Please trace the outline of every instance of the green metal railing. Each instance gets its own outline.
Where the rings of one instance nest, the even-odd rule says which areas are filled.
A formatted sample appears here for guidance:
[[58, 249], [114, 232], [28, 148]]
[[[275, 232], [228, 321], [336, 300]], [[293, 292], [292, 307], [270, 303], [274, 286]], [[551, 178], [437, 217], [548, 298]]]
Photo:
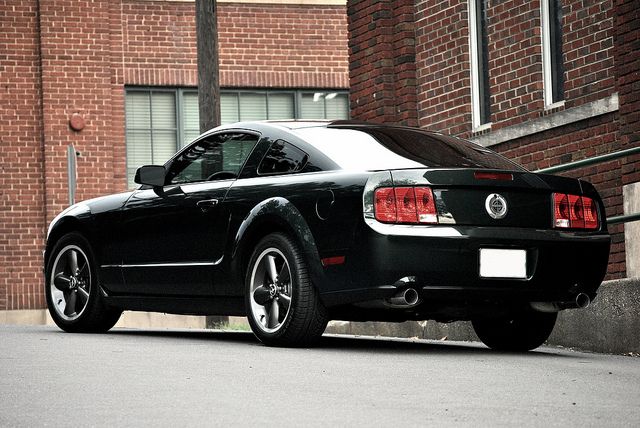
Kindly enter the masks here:
[[539, 173], [554, 173], [566, 171], [588, 166], [627, 156], [640, 153], [640, 146], [603, 155], [596, 156], [580, 160], [545, 168], [535, 171]]
[[[640, 153], [640, 147], [635, 147], [633, 148], [627, 149], [603, 155], [596, 156], [580, 160], [554, 166], [537, 170], [538, 173], [554, 173], [566, 171], [588, 166]], [[607, 224], [616, 224], [629, 222], [640, 221], [640, 212], [631, 214], [615, 216], [607, 218]]]

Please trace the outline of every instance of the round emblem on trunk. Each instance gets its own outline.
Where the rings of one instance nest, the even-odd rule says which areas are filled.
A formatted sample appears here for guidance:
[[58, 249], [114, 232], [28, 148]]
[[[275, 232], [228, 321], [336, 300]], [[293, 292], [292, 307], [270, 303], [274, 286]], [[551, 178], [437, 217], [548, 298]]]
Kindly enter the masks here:
[[508, 209], [506, 199], [498, 193], [494, 193], [489, 195], [486, 199], [485, 204], [485, 208], [490, 217], [497, 219], [501, 219], [505, 217]]

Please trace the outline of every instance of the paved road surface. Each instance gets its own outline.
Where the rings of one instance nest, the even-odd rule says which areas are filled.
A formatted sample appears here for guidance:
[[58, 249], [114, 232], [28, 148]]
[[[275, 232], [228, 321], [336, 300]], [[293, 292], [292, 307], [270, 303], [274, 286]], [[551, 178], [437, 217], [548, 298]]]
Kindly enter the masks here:
[[209, 331], [158, 331], [117, 329], [106, 335], [65, 334], [53, 327], [0, 326], [0, 427], [11, 426], [332, 426], [640, 426], [640, 358], [591, 354], [545, 347], [528, 354], [497, 354], [478, 344], [327, 336], [316, 349], [280, 349], [261, 346], [250, 333]]

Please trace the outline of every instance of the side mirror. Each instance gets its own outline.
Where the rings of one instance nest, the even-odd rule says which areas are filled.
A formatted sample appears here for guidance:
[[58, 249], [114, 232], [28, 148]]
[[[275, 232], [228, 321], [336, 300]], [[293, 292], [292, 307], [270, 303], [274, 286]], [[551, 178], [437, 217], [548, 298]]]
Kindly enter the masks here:
[[139, 184], [148, 185], [155, 187], [163, 187], [165, 183], [165, 166], [150, 165], [146, 165], [138, 168], [134, 178], [134, 182]]

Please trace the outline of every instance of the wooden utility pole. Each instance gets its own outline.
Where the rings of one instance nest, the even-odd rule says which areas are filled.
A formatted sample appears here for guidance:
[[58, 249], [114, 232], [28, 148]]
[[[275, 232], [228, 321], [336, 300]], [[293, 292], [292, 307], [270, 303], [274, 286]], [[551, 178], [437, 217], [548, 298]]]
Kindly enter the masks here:
[[[196, 0], [196, 24], [197, 46], [198, 82], [199, 126], [201, 133], [220, 125], [220, 99], [218, 41], [216, 5], [216, 0]], [[206, 316], [206, 328], [219, 328], [229, 323], [228, 316]]]
[[199, 122], [200, 132], [204, 132], [220, 124], [220, 101], [219, 68], [216, 0], [196, 0], [196, 22], [197, 44], [198, 82]]

